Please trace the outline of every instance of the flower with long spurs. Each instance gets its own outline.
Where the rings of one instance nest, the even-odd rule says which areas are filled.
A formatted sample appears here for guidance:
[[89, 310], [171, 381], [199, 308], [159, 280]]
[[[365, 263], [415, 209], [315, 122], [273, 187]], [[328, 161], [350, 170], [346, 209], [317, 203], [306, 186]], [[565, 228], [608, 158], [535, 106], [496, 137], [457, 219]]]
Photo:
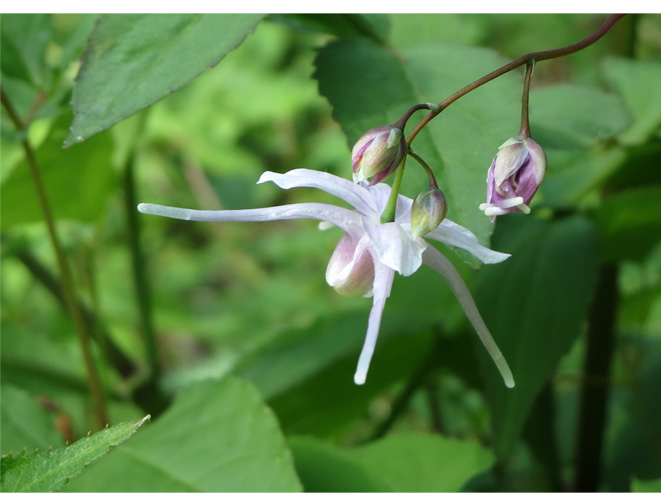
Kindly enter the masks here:
[[[360, 385], [365, 382], [369, 366], [376, 344], [385, 303], [390, 294], [395, 271], [404, 276], [412, 275], [423, 263], [438, 272], [448, 283], [496, 365], [508, 387], [514, 387], [514, 382], [510, 369], [483, 321], [463, 280], [449, 260], [421, 237], [414, 239], [411, 234], [411, 199], [399, 194], [394, 222], [381, 223], [380, 217], [390, 196], [391, 187], [382, 183], [371, 186], [359, 185], [331, 174], [305, 169], [296, 169], [283, 174], [265, 172], [257, 183], [270, 181], [285, 189], [300, 187], [318, 188], [347, 202], [353, 209], [320, 203], [302, 203], [255, 209], [214, 211], [193, 210], [142, 203], [138, 205], [138, 210], [143, 213], [185, 220], [202, 221], [264, 221], [302, 219], [311, 219], [327, 222], [340, 228], [345, 232], [331, 258], [326, 275], [327, 282], [342, 294], [373, 296], [373, 306], [369, 315], [367, 333], [354, 378], [355, 383]], [[479, 244], [472, 232], [445, 218], [438, 226], [423, 236], [470, 252], [484, 263], [498, 263], [510, 256], [491, 250]]]

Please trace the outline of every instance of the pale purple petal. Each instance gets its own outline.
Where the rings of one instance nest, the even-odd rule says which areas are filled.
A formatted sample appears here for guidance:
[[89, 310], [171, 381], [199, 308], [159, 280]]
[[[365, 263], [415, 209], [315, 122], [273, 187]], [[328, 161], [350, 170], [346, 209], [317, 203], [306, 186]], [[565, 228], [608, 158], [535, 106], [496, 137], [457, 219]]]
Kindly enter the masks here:
[[397, 222], [384, 223], [364, 217], [362, 221], [363, 226], [371, 240], [380, 262], [404, 276], [409, 276], [419, 269], [422, 263], [422, 253], [427, 246], [424, 240], [419, 239], [414, 241]]
[[383, 312], [387, 298], [390, 296], [394, 275], [393, 270], [379, 263], [376, 257], [374, 257], [375, 269], [375, 277], [373, 291], [373, 306], [369, 315], [368, 326], [365, 341], [359, 359], [354, 379], [355, 384], [360, 385], [365, 383], [371, 360], [375, 347], [379, 332]]
[[505, 359], [485, 324], [479, 312], [469, 291], [460, 275], [448, 259], [436, 249], [432, 247], [428, 247], [423, 254], [423, 260], [425, 264], [439, 273], [447, 282], [463, 309], [467, 317], [473, 326], [479, 337], [498, 369], [507, 387], [513, 388], [515, 384], [511, 371]]
[[225, 210], [211, 211], [195, 210], [144, 203], [140, 203], [137, 210], [142, 213], [190, 221], [223, 222], [271, 221], [276, 220], [311, 219], [329, 222], [341, 228], [347, 232], [358, 235], [363, 233], [360, 222], [360, 215], [350, 210], [332, 205], [317, 203], [304, 203], [254, 209], [238, 210]]
[[442, 223], [434, 230], [423, 237], [436, 240], [453, 247], [458, 247], [469, 252], [485, 264], [499, 263], [510, 257], [510, 255], [492, 250], [479, 244], [477, 238], [472, 232], [448, 219], [444, 219]]
[[377, 208], [372, 197], [367, 189], [348, 180], [328, 173], [305, 169], [295, 169], [284, 174], [280, 174], [268, 171], [263, 173], [258, 182], [260, 184], [269, 181], [273, 182], [281, 188], [286, 189], [301, 187], [307, 187], [319, 189], [338, 197], [348, 203], [361, 213], [365, 215], [375, 216], [377, 213]]

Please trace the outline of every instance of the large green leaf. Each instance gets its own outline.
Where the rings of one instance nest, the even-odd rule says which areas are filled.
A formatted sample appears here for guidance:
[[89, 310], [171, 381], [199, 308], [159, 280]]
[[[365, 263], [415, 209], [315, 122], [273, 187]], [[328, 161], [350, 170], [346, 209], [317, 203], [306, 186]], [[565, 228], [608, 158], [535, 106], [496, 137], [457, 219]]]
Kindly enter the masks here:
[[[105, 209], [106, 203], [115, 186], [116, 176], [112, 168], [112, 155], [113, 143], [109, 134], [104, 134], [85, 144], [63, 152], [60, 145], [67, 133], [68, 118], [63, 114], [56, 121], [49, 136], [36, 152], [36, 158], [53, 217], [60, 219], [72, 219], [87, 222], [94, 222]], [[27, 163], [24, 159], [11, 173], [3, 183], [0, 210], [2, 214], [2, 228], [6, 229], [13, 225], [43, 220], [43, 216], [32, 177]]]
[[579, 334], [593, 290], [597, 265], [596, 234], [591, 222], [579, 217], [556, 221], [540, 221], [529, 217], [512, 215], [501, 219], [493, 239], [497, 249], [511, 253], [512, 257], [497, 267], [484, 268], [477, 274], [474, 292], [477, 305], [512, 370], [517, 386], [513, 389], [505, 389], [494, 365], [484, 353], [480, 352], [486, 384], [487, 399], [490, 405], [493, 430], [493, 445], [499, 458], [507, 456], [517, 438], [534, 399], [552, 375], [558, 363]]
[[337, 491], [448, 492], [457, 492], [473, 477], [489, 468], [493, 462], [493, 455], [476, 441], [447, 439], [437, 435], [418, 433], [392, 435], [378, 441], [353, 449], [343, 449], [308, 438], [295, 438], [290, 441], [297, 467], [306, 491], [321, 492]]
[[530, 98], [530, 116], [532, 137], [545, 148], [554, 148], [565, 149], [589, 147], [598, 141], [610, 138], [623, 131], [631, 122], [630, 115], [619, 98], [615, 95], [604, 93], [596, 89], [565, 84], [538, 88], [531, 91]]
[[46, 492], [58, 490], [81, 471], [112, 448], [132, 436], [150, 416], [146, 417], [136, 422], [125, 422], [105, 429], [93, 435], [80, 440], [70, 446], [46, 452], [3, 456], [2, 461], [2, 492]]
[[50, 80], [50, 70], [45, 60], [46, 49], [51, 37], [51, 14], [3, 14], [1, 27], [0, 62], [3, 76], [7, 76], [23, 80], [35, 87], [44, 90], [48, 87]]
[[42, 450], [63, 445], [64, 441], [54, 428], [54, 423], [52, 418], [44, 409], [40, 407], [36, 399], [26, 392], [9, 384], [3, 383], [1, 391], [2, 400], [1, 405], [1, 443], [3, 453], [18, 452], [24, 449], [33, 449], [38, 448]]
[[234, 492], [247, 491], [299, 491], [300, 487], [289, 451], [281, 434], [275, 417], [265, 405], [253, 387], [246, 382], [235, 378], [228, 378], [222, 381], [209, 381], [196, 384], [180, 393], [172, 406], [133, 442], [116, 450], [71, 485], [68, 489], [80, 491], [160, 492], [185, 491]]
[[642, 260], [661, 239], [661, 185], [644, 187], [621, 192], [606, 198], [601, 206], [596, 209], [594, 213], [597, 224], [599, 228], [602, 248], [602, 259], [606, 261], [618, 261], [624, 259]]
[[629, 129], [620, 136], [622, 141], [629, 144], [642, 143], [654, 133], [658, 133], [661, 126], [661, 85], [661, 64], [657, 61], [634, 61], [622, 59], [609, 59], [603, 64], [606, 76], [613, 89], [623, 97], [634, 118], [634, 122]]
[[604, 149], [597, 147], [590, 149], [560, 150], [546, 149], [548, 164], [547, 175], [534, 202], [541, 201], [543, 205], [558, 208], [566, 208], [578, 205], [582, 199], [589, 195], [619, 170], [624, 170], [623, 166], [628, 160], [627, 152], [619, 147]]
[[[316, 64], [320, 90], [328, 99], [333, 107], [333, 116], [340, 123], [351, 144], [370, 128], [393, 123], [409, 108], [418, 103], [439, 102], [453, 92], [506, 62], [492, 51], [444, 43], [430, 43], [408, 47], [399, 54], [364, 40], [344, 40], [330, 44], [320, 51]], [[520, 89], [515, 76], [507, 75], [460, 99], [440, 115], [416, 139], [412, 146], [432, 167], [447, 198], [450, 218], [471, 229], [483, 243], [487, 243], [491, 225], [478, 208], [485, 198], [487, 170], [498, 148], [506, 139], [518, 133], [520, 110]], [[408, 176], [404, 177], [403, 192], [412, 197], [427, 186], [423, 173], [412, 160], [407, 167]], [[416, 115], [409, 123], [415, 124], [423, 115]]]
[[124, 119], [178, 89], [207, 69], [213, 67], [229, 52], [236, 48], [264, 16], [256, 14], [109, 14], [100, 18], [89, 40], [73, 95], [74, 119], [71, 132], [64, 143], [65, 147], [82, 141]]

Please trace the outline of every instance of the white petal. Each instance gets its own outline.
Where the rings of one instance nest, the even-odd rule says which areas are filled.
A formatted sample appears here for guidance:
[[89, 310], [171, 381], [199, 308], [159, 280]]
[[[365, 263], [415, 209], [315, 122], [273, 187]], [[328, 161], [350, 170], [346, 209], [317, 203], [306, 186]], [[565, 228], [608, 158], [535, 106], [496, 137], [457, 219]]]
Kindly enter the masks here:
[[463, 309], [467, 317], [473, 326], [479, 337], [498, 369], [507, 387], [512, 388], [515, 384], [510, 368], [485, 324], [464, 281], [449, 260], [433, 247], [428, 247], [423, 254], [424, 265], [425, 264], [438, 272], [447, 282]]
[[142, 213], [190, 221], [225, 222], [270, 221], [277, 220], [312, 219], [329, 222], [349, 232], [356, 234], [363, 234], [360, 222], [360, 214], [350, 210], [332, 205], [317, 203], [304, 203], [254, 209], [207, 211], [171, 207], [144, 203], [140, 203], [137, 210]]
[[494, 251], [479, 244], [475, 235], [467, 229], [446, 218], [436, 229], [426, 235], [425, 238], [433, 239], [444, 243], [450, 246], [461, 248], [469, 252], [486, 264], [491, 264], [501, 262], [511, 256], [507, 254]]
[[373, 306], [369, 315], [368, 326], [365, 341], [359, 359], [355, 375], [354, 376], [354, 382], [358, 385], [364, 384], [375, 347], [379, 332], [383, 310], [384, 310], [386, 300], [390, 295], [394, 275], [394, 271], [381, 264], [374, 257], [375, 269], [375, 277], [373, 291]]
[[413, 240], [398, 223], [384, 223], [364, 217], [362, 221], [363, 227], [369, 236], [381, 263], [405, 276], [413, 274], [422, 265], [422, 254], [427, 246], [423, 239]]
[[320, 189], [328, 193], [338, 197], [347, 202], [357, 210], [365, 215], [375, 216], [377, 213], [377, 208], [367, 189], [348, 180], [328, 173], [305, 169], [295, 169], [284, 174], [280, 174], [268, 171], [263, 173], [258, 182], [260, 184], [269, 181], [273, 182], [280, 187], [284, 189], [288, 189], [298, 187], [307, 187]]

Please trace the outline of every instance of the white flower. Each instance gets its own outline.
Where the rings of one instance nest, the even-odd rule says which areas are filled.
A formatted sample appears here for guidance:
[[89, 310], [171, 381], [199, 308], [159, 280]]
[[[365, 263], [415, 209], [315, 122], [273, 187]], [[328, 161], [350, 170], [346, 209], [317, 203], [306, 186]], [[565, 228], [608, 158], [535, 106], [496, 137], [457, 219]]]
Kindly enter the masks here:
[[[369, 316], [367, 333], [354, 378], [355, 384], [364, 384], [377, 339], [385, 303], [390, 294], [395, 271], [406, 277], [417, 271], [422, 264], [429, 266], [445, 278], [495, 363], [508, 387], [514, 387], [512, 373], [485, 325], [463, 280], [447, 258], [422, 238], [412, 239], [410, 217], [412, 200], [399, 194], [395, 222], [381, 223], [380, 218], [388, 200], [392, 188], [384, 183], [371, 186], [354, 184], [348, 180], [326, 173], [305, 169], [296, 169], [283, 174], [265, 172], [257, 183], [270, 181], [285, 189], [300, 187], [318, 188], [340, 198], [351, 205], [353, 209], [320, 203], [304, 203], [246, 210], [200, 211], [141, 203], [137, 209], [143, 213], [194, 221], [262, 221], [300, 219], [313, 219], [330, 223], [345, 231], [329, 263], [326, 276], [327, 282], [343, 294], [373, 296], [373, 306]], [[445, 218], [439, 226], [424, 236], [470, 252], [484, 263], [499, 263], [510, 256], [479, 245], [474, 233]]]

